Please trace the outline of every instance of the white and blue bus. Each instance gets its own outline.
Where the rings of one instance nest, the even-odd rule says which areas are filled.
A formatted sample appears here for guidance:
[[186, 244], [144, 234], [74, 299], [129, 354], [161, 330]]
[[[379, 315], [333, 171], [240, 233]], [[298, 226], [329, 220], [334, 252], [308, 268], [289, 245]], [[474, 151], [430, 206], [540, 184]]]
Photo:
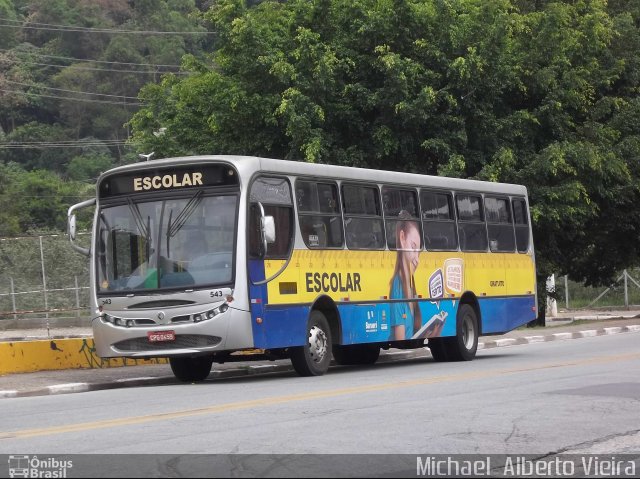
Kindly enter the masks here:
[[[376, 362], [381, 349], [429, 347], [435, 361], [473, 360], [480, 335], [502, 334], [536, 318], [535, 265], [526, 187], [515, 185], [242, 156], [201, 156], [157, 160], [115, 168], [99, 176], [96, 198], [69, 208], [69, 232], [72, 246], [90, 258], [91, 305], [96, 317], [92, 324], [97, 354], [104, 358], [139, 358], [168, 357], [175, 376], [184, 381], [204, 380], [214, 363], [251, 358], [290, 358], [296, 371], [304, 376], [325, 374], [332, 358], [339, 364], [370, 364]], [[87, 207], [95, 207], [90, 249], [76, 245], [75, 211]]]

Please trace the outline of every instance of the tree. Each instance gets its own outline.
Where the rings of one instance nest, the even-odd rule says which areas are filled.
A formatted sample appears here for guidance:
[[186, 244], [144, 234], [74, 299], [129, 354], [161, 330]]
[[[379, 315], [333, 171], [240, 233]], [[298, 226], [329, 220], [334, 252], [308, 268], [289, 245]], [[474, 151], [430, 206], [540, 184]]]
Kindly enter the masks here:
[[[5, 24], [12, 25], [17, 19], [17, 13], [13, 1], [9, 0], [0, 0], [0, 18], [2, 18]], [[0, 32], [0, 49], [6, 49], [12, 47], [17, 41], [14, 30], [11, 28], [4, 27]]]
[[0, 179], [6, 174], [7, 181], [5, 187], [0, 190], [1, 218], [8, 220], [1, 223], [0, 236], [10, 236], [31, 230], [47, 230], [66, 231], [66, 214], [70, 205], [93, 195], [92, 186], [85, 183], [64, 181], [61, 177], [52, 172], [44, 170], [36, 170], [25, 172], [14, 164], [4, 166], [0, 165]]
[[[141, 94], [148, 105], [133, 116], [130, 125], [145, 150], [155, 150], [160, 156], [191, 152], [214, 152], [255, 154], [304, 160], [523, 183], [529, 187], [540, 277], [558, 271], [594, 284], [608, 282], [617, 269], [638, 263], [638, 201], [638, 145], [637, 96], [640, 66], [637, 2], [618, 0], [609, 5], [601, 0], [566, 2], [515, 0], [459, 0], [447, 2], [357, 0], [263, 2], [251, 9], [234, 0], [216, 2], [207, 15], [219, 35], [211, 63], [193, 60], [184, 62], [191, 75], [186, 78], [168, 77], [159, 85], [145, 87]], [[161, 127], [166, 129], [162, 138], [152, 134]]]
[[113, 166], [113, 160], [109, 154], [101, 153], [94, 153], [92, 154], [85, 154], [72, 158], [67, 167], [67, 174], [72, 180], [79, 181], [95, 181], [100, 174]]
[[20, 231], [19, 219], [14, 211], [15, 199], [8, 192], [13, 190], [13, 185], [17, 180], [22, 171], [18, 165], [14, 164], [10, 164], [6, 165], [0, 162], [0, 237], [17, 235]]
[[[166, 71], [178, 71], [182, 56], [187, 52], [200, 57], [200, 46], [213, 38], [213, 34], [199, 35], [192, 32], [203, 31], [201, 14], [193, 0], [130, 1], [124, 0], [36, 0], [29, 3], [0, 1], [0, 16], [24, 28], [2, 28], [0, 38], [0, 128], [8, 135], [6, 140], [15, 144], [30, 141], [78, 141], [87, 137], [111, 140], [110, 154], [114, 163], [123, 162], [129, 152], [124, 145], [130, 134], [124, 125], [137, 108], [139, 90], [146, 82], [157, 82]], [[38, 150], [31, 148], [19, 150], [13, 144], [11, 152], [1, 151], [3, 161], [18, 161], [27, 168], [47, 168], [63, 173], [70, 158], [77, 156], [76, 146], [61, 149], [59, 144], [50, 144]], [[176, 31], [175, 35], [151, 35], [153, 31]], [[58, 128], [64, 131], [64, 135], [49, 134]], [[51, 28], [45, 28], [34, 23], [48, 24]], [[117, 34], [112, 30], [122, 30], [127, 32]]]

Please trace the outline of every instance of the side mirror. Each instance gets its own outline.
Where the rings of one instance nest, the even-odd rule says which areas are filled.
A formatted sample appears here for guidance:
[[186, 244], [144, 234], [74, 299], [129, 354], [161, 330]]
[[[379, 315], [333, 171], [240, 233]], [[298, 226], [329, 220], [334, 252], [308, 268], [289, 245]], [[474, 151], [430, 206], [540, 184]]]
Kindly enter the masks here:
[[96, 198], [74, 205], [68, 209], [68, 232], [71, 245], [73, 249], [82, 254], [86, 256], [90, 256], [90, 250], [82, 247], [76, 244], [75, 242], [77, 234], [77, 230], [75, 210], [95, 205], [96, 203]]
[[275, 225], [274, 216], [265, 216], [265, 212], [262, 203], [258, 202], [257, 204], [259, 208], [260, 212], [260, 226], [263, 245], [263, 256], [267, 251], [267, 245], [270, 243], [274, 243], [276, 238]]
[[71, 214], [68, 219], [69, 238], [73, 243], [76, 239], [76, 234], [77, 230], [76, 223], [76, 216], [75, 214]]
[[275, 221], [273, 216], [264, 216], [263, 219], [262, 225], [264, 237], [267, 243], [274, 243], [276, 240], [276, 236]]

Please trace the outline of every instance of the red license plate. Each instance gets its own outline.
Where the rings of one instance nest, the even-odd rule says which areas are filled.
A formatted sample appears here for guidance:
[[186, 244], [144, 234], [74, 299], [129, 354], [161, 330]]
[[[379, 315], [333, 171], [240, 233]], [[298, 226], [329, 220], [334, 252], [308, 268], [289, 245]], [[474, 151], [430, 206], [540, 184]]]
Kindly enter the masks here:
[[170, 331], [147, 332], [148, 342], [168, 342], [175, 341], [176, 338], [175, 331], [170, 330]]

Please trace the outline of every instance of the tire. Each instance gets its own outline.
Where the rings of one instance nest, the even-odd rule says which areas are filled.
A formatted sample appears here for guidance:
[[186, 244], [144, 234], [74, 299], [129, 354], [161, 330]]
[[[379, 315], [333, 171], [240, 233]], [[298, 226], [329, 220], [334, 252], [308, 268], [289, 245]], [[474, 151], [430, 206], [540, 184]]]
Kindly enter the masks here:
[[183, 382], [200, 382], [205, 380], [209, 376], [214, 357], [208, 356], [198, 356], [196, 357], [173, 357], [169, 359], [171, 368], [176, 378]]
[[449, 338], [432, 338], [428, 340], [428, 346], [434, 361], [439, 362], [445, 362], [449, 360], [447, 349], [447, 345], [445, 340]]
[[293, 367], [300, 376], [319, 376], [325, 374], [329, 367], [331, 359], [331, 346], [332, 342], [331, 333], [327, 319], [321, 311], [313, 310], [310, 315], [307, 324], [305, 341], [304, 346], [291, 348], [290, 357]]
[[344, 346], [338, 345], [334, 345], [332, 351], [335, 362], [340, 365], [369, 365], [373, 364], [378, 360], [380, 353], [380, 347], [374, 344], [360, 344], [356, 345], [350, 345]]
[[464, 304], [459, 307], [456, 320], [456, 337], [446, 338], [446, 350], [449, 360], [458, 361], [469, 361], [474, 359], [477, 350], [479, 334], [478, 319], [474, 308], [469, 304]]

